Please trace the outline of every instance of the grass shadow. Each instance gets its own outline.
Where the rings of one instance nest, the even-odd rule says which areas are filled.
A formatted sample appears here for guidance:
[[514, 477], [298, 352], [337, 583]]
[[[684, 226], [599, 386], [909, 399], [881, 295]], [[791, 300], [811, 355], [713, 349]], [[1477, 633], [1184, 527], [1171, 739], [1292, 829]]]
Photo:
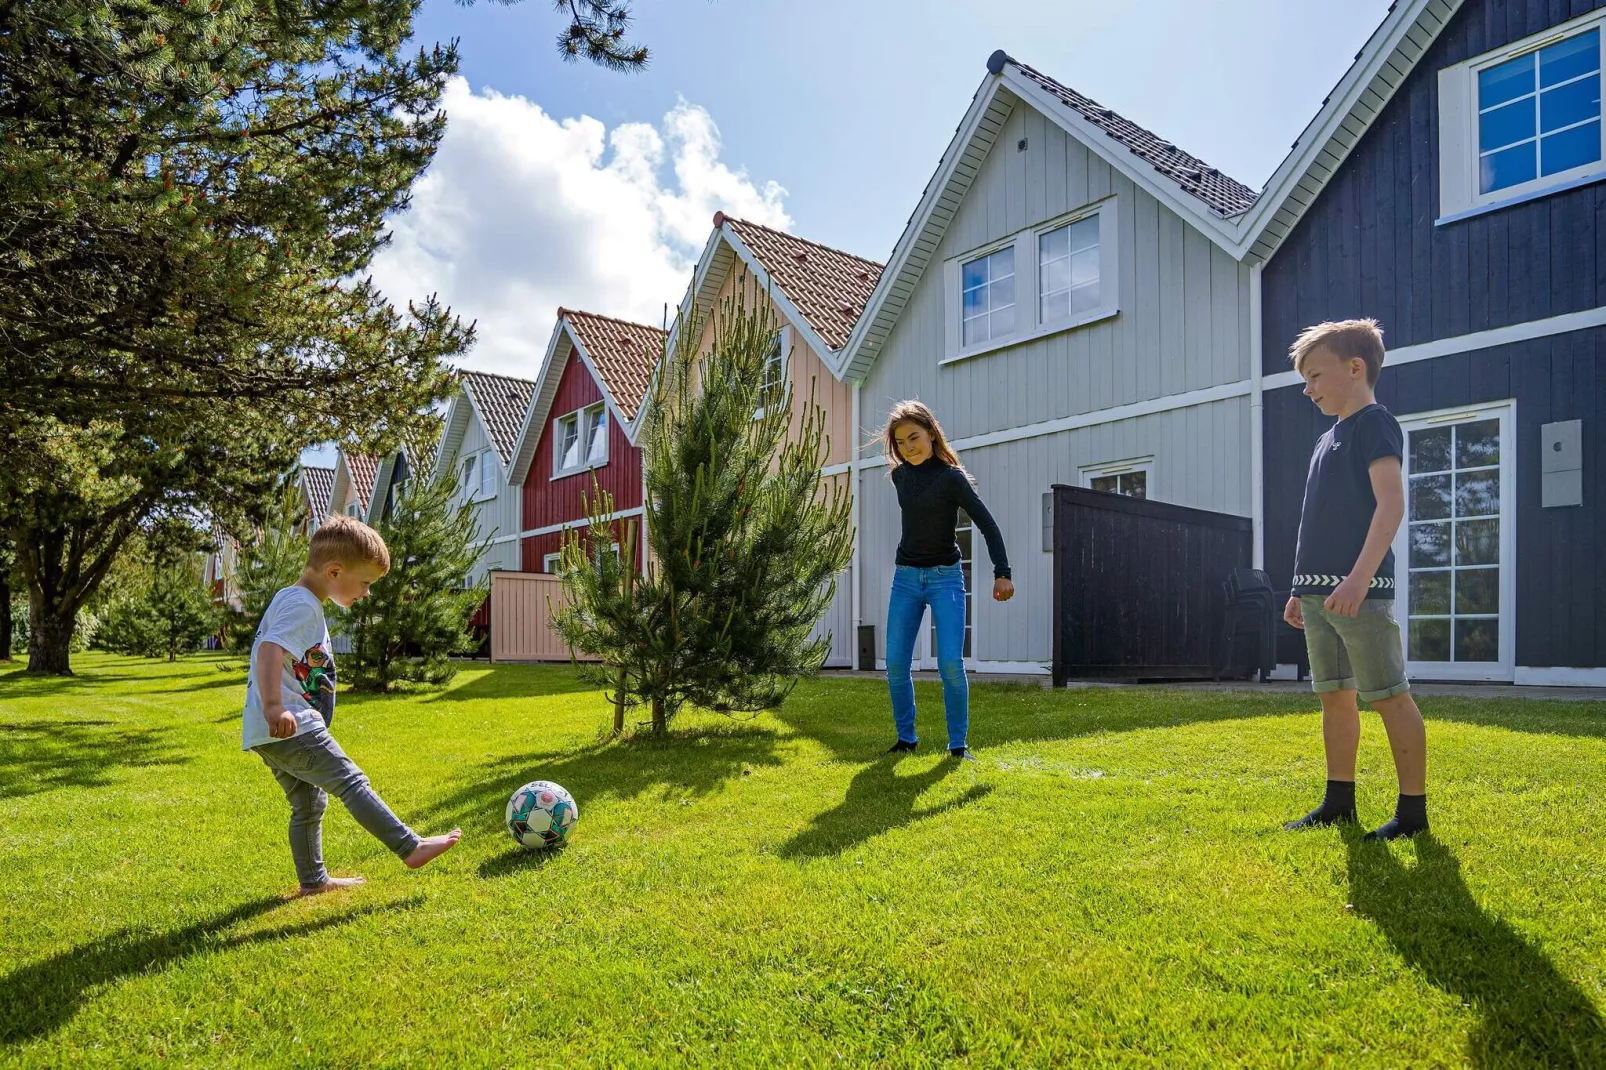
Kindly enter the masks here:
[[543, 779], [561, 784], [576, 798], [583, 816], [588, 804], [606, 798], [628, 800], [661, 788], [666, 793], [704, 795], [754, 766], [775, 766], [782, 763], [776, 752], [781, 736], [775, 730], [747, 724], [721, 724], [674, 731], [663, 739], [632, 737], [564, 751], [539, 751], [502, 757], [475, 768], [469, 781], [419, 814], [415, 824], [447, 823], [484, 832], [500, 832], [506, 804], [515, 789], [532, 780]]
[[[1310, 714], [1318, 708], [1313, 695], [1278, 693], [1261, 695], [1230, 692], [1168, 692], [1151, 689], [1104, 688], [1055, 692], [1033, 684], [985, 683], [972, 685], [969, 745], [977, 750], [1014, 743], [1063, 740], [1092, 735], [1262, 717]], [[776, 715], [792, 729], [826, 746], [835, 760], [858, 762], [874, 760], [896, 737], [885, 685], [864, 680], [820, 680], [805, 693], [794, 693]], [[920, 723], [940, 741], [943, 737], [941, 684], [922, 681], [915, 684]]]
[[0, 722], [0, 798], [20, 797], [60, 788], [94, 788], [114, 784], [117, 772], [130, 768], [179, 765], [191, 760], [172, 741], [170, 728], [113, 728], [114, 722], [96, 719], [40, 720]]
[[531, 663], [527, 664], [495, 664], [485, 668], [474, 666], [470, 671], [480, 672], [475, 678], [461, 683], [455, 681], [446, 690], [422, 700], [429, 703], [524, 698], [591, 691], [596, 689], [579, 678], [572, 666], [566, 663]]
[[483, 879], [494, 879], [525, 871], [538, 870], [559, 857], [566, 848], [561, 845], [553, 848], [533, 850], [516, 846], [502, 854], [482, 862], [478, 869], [478, 875]]
[[242, 705], [247, 677], [219, 674], [212, 679], [186, 682], [176, 687], [153, 689], [146, 693], [159, 694], [184, 694], [207, 690], [227, 688], [238, 688], [242, 694]]
[[1479, 1018], [1471, 1033], [1467, 1053], [1476, 1067], [1606, 1067], [1606, 1027], [1588, 995], [1558, 971], [1548, 957], [1506, 922], [1485, 912], [1476, 902], [1461, 873], [1459, 862], [1446, 846], [1426, 834], [1413, 841], [1417, 863], [1408, 869], [1387, 846], [1360, 840], [1358, 832], [1348, 836], [1348, 878], [1355, 911], [1375, 923], [1405, 961], [1431, 983], [1475, 1010]]
[[1425, 719], [1473, 724], [1527, 733], [1606, 739], [1606, 702], [1567, 700], [1543, 700], [1516, 698], [1501, 699], [1496, 692], [1489, 700], [1430, 696], [1420, 698]]
[[259, 931], [230, 935], [225, 931], [286, 904], [286, 898], [266, 896], [180, 929], [147, 934], [126, 928], [91, 942], [19, 968], [0, 979], [0, 1044], [15, 1044], [53, 1034], [71, 1020], [94, 990], [133, 976], [153, 972], [198, 952], [216, 952], [308, 935], [384, 911], [408, 909], [422, 901], [419, 897], [344, 911], [340, 913]]
[[68, 692], [85, 692], [110, 684], [147, 680], [150, 678], [136, 674], [91, 671], [64, 676], [28, 674], [23, 663], [18, 662], [19, 668], [0, 673], [0, 698], [17, 699], [49, 697]]
[[960, 762], [944, 758], [925, 773], [897, 776], [898, 763], [889, 758], [872, 763], [856, 775], [839, 805], [816, 816], [807, 828], [776, 850], [780, 857], [795, 859], [818, 858], [838, 855], [878, 835], [967, 805], [987, 796], [992, 790], [991, 785], [976, 785], [958, 797], [918, 811], [915, 804], [922, 795], [960, 767]]

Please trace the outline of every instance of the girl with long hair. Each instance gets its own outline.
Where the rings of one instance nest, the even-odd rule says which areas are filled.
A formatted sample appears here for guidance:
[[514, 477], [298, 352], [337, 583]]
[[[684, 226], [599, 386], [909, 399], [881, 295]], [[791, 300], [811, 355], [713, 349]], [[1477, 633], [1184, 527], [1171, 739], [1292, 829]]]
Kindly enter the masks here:
[[983, 536], [994, 568], [993, 598], [1005, 602], [1015, 593], [1002, 535], [929, 408], [919, 401], [903, 401], [892, 407], [884, 432], [884, 449], [903, 518], [887, 615], [886, 648], [887, 677], [897, 736], [888, 754], [910, 753], [917, 748], [916, 711], [911, 671], [914, 645], [927, 607], [931, 610], [944, 695], [949, 754], [956, 759], [971, 758], [967, 748], [968, 720], [968, 684], [963, 659], [963, 643], [966, 625], [966, 589], [956, 532], [959, 509], [963, 509]]

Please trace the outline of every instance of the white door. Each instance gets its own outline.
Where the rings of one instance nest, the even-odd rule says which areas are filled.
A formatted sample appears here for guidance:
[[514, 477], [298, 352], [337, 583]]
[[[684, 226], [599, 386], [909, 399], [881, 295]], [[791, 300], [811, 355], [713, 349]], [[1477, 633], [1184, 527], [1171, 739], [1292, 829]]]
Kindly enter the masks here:
[[1405, 433], [1406, 519], [1395, 541], [1397, 600], [1410, 676], [1426, 679], [1509, 680], [1513, 679], [1515, 627], [1515, 486], [1514, 409], [1511, 401], [1493, 405], [1408, 416], [1400, 420]]
[[[966, 594], [965, 603], [966, 618], [963, 645], [963, 657], [967, 665], [972, 665], [975, 659], [974, 648], [975, 600], [973, 568], [975, 529], [970, 517], [961, 509], [958, 515], [956, 527], [956, 538], [961, 554], [960, 564], [963, 571]], [[928, 608], [918, 664], [920, 669], [933, 670], [937, 669], [937, 651], [934, 621]]]

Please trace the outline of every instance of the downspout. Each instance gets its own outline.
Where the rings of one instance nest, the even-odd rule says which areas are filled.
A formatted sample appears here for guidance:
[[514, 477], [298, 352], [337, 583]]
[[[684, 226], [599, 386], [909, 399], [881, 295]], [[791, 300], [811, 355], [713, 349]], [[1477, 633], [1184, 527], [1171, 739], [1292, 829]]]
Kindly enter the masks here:
[[1264, 443], [1263, 400], [1262, 263], [1251, 264], [1249, 297], [1250, 325], [1251, 493], [1251, 513], [1253, 537], [1252, 568], [1263, 569], [1265, 562]]
[[862, 439], [861, 420], [861, 383], [855, 380], [851, 389], [851, 420], [850, 489], [852, 496], [852, 515], [854, 526], [851, 572], [853, 636], [850, 646], [852, 666], [858, 668], [858, 634], [863, 622], [862, 611], [861, 534], [861, 500], [860, 471]]

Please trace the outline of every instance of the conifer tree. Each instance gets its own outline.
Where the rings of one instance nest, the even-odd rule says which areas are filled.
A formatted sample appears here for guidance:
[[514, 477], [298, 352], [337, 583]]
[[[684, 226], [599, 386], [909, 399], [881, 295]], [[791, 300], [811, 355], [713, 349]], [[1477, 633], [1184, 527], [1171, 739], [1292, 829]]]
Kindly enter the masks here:
[[408, 455], [419, 458], [393, 502], [391, 511], [376, 527], [389, 548], [391, 571], [372, 585], [370, 594], [347, 611], [334, 610], [329, 621], [351, 638], [352, 650], [339, 661], [341, 678], [359, 688], [385, 692], [401, 681], [444, 684], [457, 673], [449, 656], [469, 652], [475, 644], [466, 624], [486, 597], [485, 583], [467, 586], [463, 583], [485, 551], [490, 539], [479, 537], [474, 512], [458, 508], [458, 490], [450, 478], [435, 479], [434, 463], [427, 450], [414, 450]]
[[[295, 583], [307, 564], [309, 541], [305, 532], [306, 516], [305, 499], [292, 476], [283, 479], [261, 526], [234, 536], [238, 546], [234, 579], [240, 602], [239, 610], [229, 609], [224, 619], [226, 635], [230, 648], [244, 653], [249, 653], [264, 612], [278, 591]], [[229, 535], [220, 533], [220, 538], [229, 539]]]
[[567, 604], [554, 612], [558, 630], [573, 652], [599, 659], [581, 674], [613, 691], [624, 707], [649, 706], [653, 731], [661, 735], [676, 712], [687, 703], [716, 711], [753, 711], [778, 706], [801, 676], [819, 669], [829, 649], [829, 638], [809, 636], [834, 597], [834, 577], [851, 562], [851, 512], [846, 488], [821, 476], [828, 450], [824, 413], [811, 391], [797, 425], [793, 425], [793, 400], [783, 382], [766, 386], [765, 364], [774, 354], [778, 331], [769, 303], [745, 284], [723, 302], [708, 353], [698, 356], [705, 325], [694, 309], [681, 314], [675, 351], [666, 355], [653, 384], [644, 443], [645, 535], [651, 561], [644, 575], [632, 575], [631, 555], [598, 552], [603, 540], [621, 546], [633, 543], [627, 522], [607, 520], [614, 506], [605, 492], [591, 494], [588, 533], [570, 533], [561, 558]]

